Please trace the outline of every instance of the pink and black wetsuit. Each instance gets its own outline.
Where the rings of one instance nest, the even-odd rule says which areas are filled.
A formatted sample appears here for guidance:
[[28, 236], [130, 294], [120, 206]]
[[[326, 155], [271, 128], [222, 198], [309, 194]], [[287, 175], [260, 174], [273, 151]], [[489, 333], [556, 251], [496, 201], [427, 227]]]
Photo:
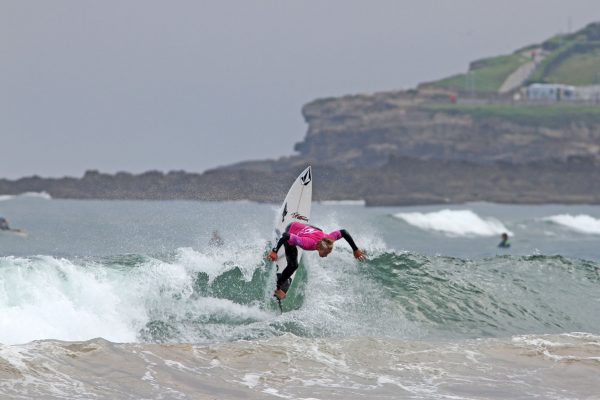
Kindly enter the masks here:
[[276, 254], [282, 245], [284, 244], [287, 263], [286, 267], [277, 281], [277, 288], [279, 289], [283, 283], [287, 281], [298, 267], [298, 254], [297, 247], [310, 251], [317, 250], [321, 239], [326, 238], [336, 241], [343, 238], [349, 243], [353, 251], [359, 250], [349, 233], [344, 229], [334, 231], [328, 234], [316, 227], [296, 222], [294, 222], [289, 225], [273, 250]]

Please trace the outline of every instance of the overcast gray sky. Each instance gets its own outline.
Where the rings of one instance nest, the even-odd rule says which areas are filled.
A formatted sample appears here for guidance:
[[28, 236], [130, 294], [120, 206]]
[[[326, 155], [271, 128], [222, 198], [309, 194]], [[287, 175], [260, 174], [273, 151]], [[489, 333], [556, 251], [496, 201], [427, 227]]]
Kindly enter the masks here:
[[511, 52], [527, 44], [539, 42], [557, 33], [578, 29], [600, 18], [600, 0], [383, 0], [369, 1], [339, 0], [289, 1], [279, 0], [199, 1], [108, 0], [98, 1], [64, 0], [43, 1], [0, 0], [0, 177], [14, 178], [36, 174], [43, 176], [81, 176], [86, 169], [98, 169], [104, 172], [182, 169], [197, 172], [238, 161], [273, 158], [293, 154], [293, 145], [305, 136], [306, 126], [300, 112], [302, 105], [317, 98], [414, 87], [419, 83], [465, 71], [470, 60]]

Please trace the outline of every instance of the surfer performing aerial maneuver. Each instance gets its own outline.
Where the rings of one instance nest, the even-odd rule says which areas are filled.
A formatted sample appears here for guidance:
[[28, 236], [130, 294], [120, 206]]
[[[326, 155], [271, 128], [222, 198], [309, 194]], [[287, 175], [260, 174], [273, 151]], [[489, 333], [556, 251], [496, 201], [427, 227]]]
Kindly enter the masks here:
[[317, 251], [321, 257], [325, 257], [331, 253], [335, 241], [344, 238], [350, 245], [356, 258], [362, 261], [366, 259], [364, 253], [357, 247], [349, 233], [343, 229], [326, 234], [319, 228], [309, 225], [312, 197], [312, 171], [310, 165], [298, 176], [292, 185], [277, 215], [274, 229], [276, 246], [267, 254], [267, 259], [275, 263], [277, 267], [276, 289], [274, 295], [278, 299], [281, 311], [281, 302], [285, 297], [291, 285], [303, 251]]
[[320, 229], [316, 227], [297, 222], [293, 222], [287, 228], [276, 245], [269, 254], [270, 261], [277, 261], [278, 257], [277, 253], [283, 244], [285, 248], [285, 254], [287, 265], [281, 274], [278, 274], [277, 284], [277, 288], [274, 294], [280, 301], [285, 298], [287, 289], [290, 285], [286, 283], [298, 267], [298, 251], [297, 246], [308, 251], [318, 251], [320, 257], [327, 257], [333, 249], [334, 242], [342, 238], [346, 240], [351, 247], [355, 258], [363, 262], [366, 258], [362, 251], [357, 247], [353, 239], [345, 229], [338, 230], [327, 234]]

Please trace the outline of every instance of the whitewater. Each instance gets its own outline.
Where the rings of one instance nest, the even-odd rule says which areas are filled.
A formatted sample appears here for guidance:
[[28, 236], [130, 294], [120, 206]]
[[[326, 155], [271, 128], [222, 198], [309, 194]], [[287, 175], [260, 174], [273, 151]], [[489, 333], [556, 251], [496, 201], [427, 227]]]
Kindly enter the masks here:
[[[524, 206], [477, 203], [460, 205], [370, 208], [359, 202], [316, 203], [311, 222], [329, 231], [345, 227], [370, 257], [366, 263], [357, 262], [343, 240], [326, 260], [309, 253], [303, 259], [282, 315], [271, 297], [275, 271], [264, 257], [272, 239], [271, 228], [277, 205], [235, 202], [74, 201], [32, 195], [3, 197], [0, 212], [16, 228], [26, 229], [28, 237], [0, 234], [0, 399], [277, 399], [476, 399], [527, 398], [562, 399], [599, 398], [600, 348], [600, 240], [598, 206]], [[502, 232], [510, 234], [511, 248], [497, 247]], [[223, 246], [209, 245], [214, 230], [223, 238]]]

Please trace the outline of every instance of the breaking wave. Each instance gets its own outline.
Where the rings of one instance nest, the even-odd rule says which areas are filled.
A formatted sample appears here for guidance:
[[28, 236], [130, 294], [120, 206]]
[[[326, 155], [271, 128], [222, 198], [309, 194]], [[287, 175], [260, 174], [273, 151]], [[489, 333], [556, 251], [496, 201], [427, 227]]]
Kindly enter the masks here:
[[454, 210], [447, 209], [428, 213], [415, 212], [405, 213], [398, 213], [393, 216], [409, 224], [424, 230], [441, 232], [449, 236], [463, 236], [467, 237], [478, 236], [496, 236], [505, 233], [512, 234], [501, 222], [494, 218], [483, 218], [470, 210]]
[[591, 216], [583, 214], [576, 215], [564, 214], [556, 215], [544, 218], [543, 220], [563, 226], [580, 233], [589, 234], [596, 234], [600, 235], [600, 220]]
[[355, 262], [349, 250], [340, 249], [326, 260], [311, 256], [304, 258], [281, 316], [272, 295], [275, 270], [262, 260], [262, 249], [255, 248], [223, 249], [201, 252], [188, 248], [179, 249], [172, 254], [153, 256], [135, 254], [97, 258], [62, 259], [48, 256], [0, 258], [0, 342], [7, 344], [28, 342], [39, 339], [84, 340], [100, 337], [116, 342], [209, 343], [272, 337], [288, 333], [303, 337], [386, 336], [400, 338], [438, 337], [501, 337], [532, 332], [555, 333], [577, 331], [596, 332], [600, 330], [600, 315], [596, 312], [600, 279], [599, 267], [596, 263], [557, 256], [499, 257], [475, 261], [446, 257], [433, 257], [389, 251], [371, 251], [371, 258], [366, 264]]
[[15, 199], [21, 197], [28, 197], [44, 199], [49, 200], [53, 198], [46, 192], [26, 192], [21, 194], [15, 195], [0, 195], [0, 201], [3, 201]]

